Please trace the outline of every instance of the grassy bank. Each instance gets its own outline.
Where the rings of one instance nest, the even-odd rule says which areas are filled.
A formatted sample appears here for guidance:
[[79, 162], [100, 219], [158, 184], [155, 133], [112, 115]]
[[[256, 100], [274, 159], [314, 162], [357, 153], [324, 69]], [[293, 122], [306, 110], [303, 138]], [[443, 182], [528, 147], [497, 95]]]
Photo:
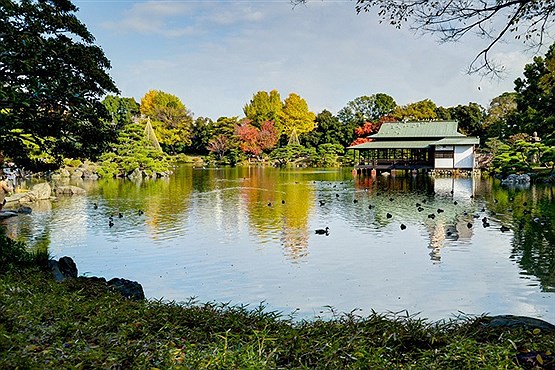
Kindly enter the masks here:
[[555, 334], [538, 329], [490, 327], [482, 325], [489, 319], [479, 318], [433, 323], [417, 319], [375, 314], [363, 318], [350, 314], [339, 315], [331, 320], [294, 321], [262, 308], [231, 307], [219, 304], [169, 303], [154, 301], [130, 301], [111, 291], [104, 284], [83, 279], [71, 279], [58, 284], [40, 266], [44, 256], [36, 257], [37, 266], [32, 266], [28, 257], [22, 258], [22, 253], [12, 253], [10, 258], [17, 259], [16, 264], [2, 258], [0, 277], [0, 368], [112, 368], [259, 369], [273, 368], [328, 369], [381, 369], [392, 368], [437, 369], [481, 369], [530, 368], [534, 365], [540, 368], [553, 368], [552, 352], [555, 347]]

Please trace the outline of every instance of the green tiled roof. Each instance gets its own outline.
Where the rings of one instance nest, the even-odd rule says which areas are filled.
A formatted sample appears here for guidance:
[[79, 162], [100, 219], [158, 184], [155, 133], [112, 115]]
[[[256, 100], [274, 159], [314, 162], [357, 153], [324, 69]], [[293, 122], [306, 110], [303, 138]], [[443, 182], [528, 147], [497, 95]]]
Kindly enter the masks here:
[[370, 138], [382, 139], [383, 138], [434, 138], [457, 137], [465, 137], [462, 133], [457, 132], [458, 124], [456, 121], [433, 121], [429, 122], [425, 121], [423, 122], [398, 122], [384, 123], [377, 134], [370, 136]]
[[368, 142], [353, 146], [347, 148], [350, 149], [386, 149], [390, 148], [399, 149], [407, 149], [426, 148], [433, 144], [434, 140], [412, 140], [410, 141], [376, 141]]
[[480, 140], [479, 138], [475, 137], [464, 137], [456, 138], [448, 137], [450, 138], [445, 138], [437, 141], [432, 144], [435, 145], [468, 145], [479, 144]]

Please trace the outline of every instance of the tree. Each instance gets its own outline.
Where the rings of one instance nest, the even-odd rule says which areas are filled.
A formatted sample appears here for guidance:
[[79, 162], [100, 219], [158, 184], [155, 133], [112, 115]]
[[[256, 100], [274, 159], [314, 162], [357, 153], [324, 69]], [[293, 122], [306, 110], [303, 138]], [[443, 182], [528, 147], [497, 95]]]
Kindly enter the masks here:
[[195, 119], [192, 125], [191, 132], [191, 143], [188, 149], [194, 153], [204, 154], [207, 153], [207, 148], [209, 140], [213, 137], [213, 134], [215, 130], [215, 126], [213, 121], [209, 118], [203, 117], [199, 117]]
[[[4, 155], [30, 168], [38, 169], [42, 167], [60, 165], [62, 157], [94, 159], [107, 148], [114, 136], [114, 128], [105, 107], [100, 103], [100, 97], [108, 93], [118, 93], [117, 88], [107, 72], [111, 65], [101, 48], [95, 45], [93, 36], [74, 14], [78, 9], [68, 0], [3, 0], [0, 9], [0, 146]], [[55, 163], [41, 163], [32, 159], [33, 151], [48, 153]]]
[[308, 106], [305, 100], [295, 93], [291, 93], [284, 101], [281, 117], [282, 126], [282, 130], [278, 132], [289, 137], [295, 133], [299, 135], [303, 133], [312, 131], [315, 127], [315, 114], [309, 111]]
[[141, 98], [140, 113], [151, 119], [157, 136], [164, 149], [171, 152], [183, 152], [185, 148], [191, 144], [191, 127], [193, 122], [192, 115], [187, 109], [177, 96], [157, 90], [150, 90]]
[[137, 117], [139, 114], [139, 105], [134, 98], [126, 98], [114, 95], [107, 95], [102, 102], [111, 117], [111, 121], [116, 125], [116, 129], [120, 129], [124, 126], [132, 122], [134, 117]]
[[251, 124], [248, 119], [244, 119], [240, 124], [236, 126], [236, 134], [240, 141], [240, 147], [243, 152], [251, 154], [258, 157], [264, 151], [274, 148], [278, 141], [278, 137], [277, 132], [272, 121], [262, 122], [260, 130]]
[[230, 148], [227, 136], [223, 135], [220, 134], [209, 141], [207, 148], [208, 151], [217, 155], [220, 161], [222, 159], [226, 153]]
[[536, 131], [541, 138], [545, 141], [551, 142], [555, 141], [555, 43], [549, 49], [544, 58], [539, 56], [535, 57], [533, 63], [527, 64], [524, 71], [524, 78], [519, 78], [515, 81], [515, 85], [517, 109], [515, 116], [515, 123], [520, 131], [531, 134]]
[[427, 120], [433, 120], [437, 119], [436, 108], [437, 110], [436, 104], [429, 99], [424, 100], [402, 106], [396, 108], [392, 115], [395, 119], [400, 120], [418, 121]]
[[463, 134], [470, 135], [476, 135], [481, 136], [483, 131], [482, 127], [485, 116], [485, 109], [477, 103], [472, 102], [467, 105], [459, 105], [455, 107], [449, 108], [451, 119], [457, 120], [459, 129]]
[[516, 112], [517, 106], [516, 100], [517, 94], [513, 92], [506, 92], [491, 100], [483, 125], [483, 129], [486, 137], [490, 138], [495, 137], [503, 138], [508, 134], [512, 133], [509, 124], [511, 118], [514, 114]]
[[337, 144], [344, 146], [348, 145], [353, 140], [351, 139], [354, 134], [354, 127], [352, 128], [345, 125], [335, 116], [329, 110], [324, 110], [317, 115], [315, 120], [316, 128], [312, 131], [300, 135], [300, 139], [303, 145], [314, 148], [317, 148], [319, 145], [328, 143]]
[[[503, 68], [490, 59], [490, 52], [497, 43], [504, 41], [512, 33], [516, 39], [522, 39], [525, 45], [538, 49], [549, 36], [548, 30], [554, 20], [555, 8], [555, 0], [452, 0], [434, 1], [411, 0], [357, 0], [356, 13], [369, 12], [376, 8], [381, 21], [399, 28], [405, 23], [410, 22], [413, 29], [426, 33], [440, 34], [440, 42], [456, 42], [469, 33], [473, 32], [486, 41], [486, 45], [476, 56], [469, 65], [468, 72], [499, 73]], [[305, 3], [307, 0], [292, 0], [293, 3]]]
[[281, 132], [281, 121], [282, 105], [280, 95], [277, 90], [272, 90], [269, 94], [265, 91], [260, 91], [255, 94], [248, 104], [245, 105], [243, 109], [245, 115], [252, 123], [255, 127], [260, 127], [261, 123], [267, 121], [274, 121], [277, 129]]

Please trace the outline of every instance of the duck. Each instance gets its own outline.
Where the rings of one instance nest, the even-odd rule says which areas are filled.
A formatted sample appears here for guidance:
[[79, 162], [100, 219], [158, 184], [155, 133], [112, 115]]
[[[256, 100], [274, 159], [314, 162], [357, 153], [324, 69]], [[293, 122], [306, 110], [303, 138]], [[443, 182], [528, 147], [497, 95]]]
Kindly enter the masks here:
[[501, 232], [505, 232], [510, 230], [510, 228], [504, 225], [503, 224], [500, 228]]
[[395, 199], [391, 197], [390, 199], [389, 197], [389, 201], [393, 202], [394, 200]]
[[112, 220], [110, 218], [109, 223], [110, 224], [108, 224], [110, 228], [114, 226], [114, 224]]
[[325, 204], [325, 202], [323, 200], [319, 200], [319, 202], [320, 206], [326, 205]]
[[329, 233], [329, 227], [324, 228], [326, 229], [316, 229], [315, 232], [316, 234], [323, 235], [328, 235]]
[[433, 214], [428, 214], [428, 216], [427, 217], [431, 219], [435, 219], [436, 215], [435, 217], [435, 214], [431, 213]]
[[354, 204], [358, 203], [358, 201], [359, 200], [355, 199], [353, 201]]
[[281, 203], [284, 204], [287, 202], [284, 200], [282, 200]]
[[387, 212], [386, 216], [388, 219], [392, 218], [392, 214], [388, 213]]
[[123, 218], [123, 213], [119, 212], [118, 215], [119, 218]]
[[368, 209], [372, 209], [374, 207], [370, 204], [369, 203]]
[[468, 222], [467, 224], [467, 228], [470, 229], [472, 228], [472, 223]]
[[444, 213], [444, 210], [440, 208], [438, 208], [437, 211], [438, 214], [442, 213], [443, 211]]
[[404, 224], [401, 224], [400, 227], [401, 230], [404, 230], [408, 227]]
[[454, 205], [458, 205], [458, 202], [456, 201], [453, 202]]
[[418, 212], [420, 212], [424, 210], [424, 208], [423, 207], [419, 207], [417, 208]]
[[138, 215], [143, 215], [144, 213], [145, 212], [139, 209], [138, 211]]
[[93, 203], [93, 209], [96, 209], [94, 210], [98, 209], [98, 207], [97, 203]]

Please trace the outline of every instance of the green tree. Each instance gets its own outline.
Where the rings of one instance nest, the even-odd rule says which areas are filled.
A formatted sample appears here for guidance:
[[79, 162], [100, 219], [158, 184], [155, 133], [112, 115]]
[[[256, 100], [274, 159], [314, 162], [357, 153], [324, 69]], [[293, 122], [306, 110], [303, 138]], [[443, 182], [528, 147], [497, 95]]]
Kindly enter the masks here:
[[416, 121], [429, 120], [433, 120], [437, 119], [436, 109], [437, 109], [436, 104], [429, 99], [426, 99], [418, 102], [408, 104], [404, 106], [398, 106], [392, 114], [395, 119], [400, 120]]
[[122, 129], [126, 124], [132, 123], [133, 119], [139, 115], [139, 105], [134, 98], [126, 98], [114, 95], [107, 95], [102, 102], [111, 117], [111, 121], [115, 124], [117, 129]]
[[191, 143], [188, 149], [190, 151], [197, 154], [208, 154], [207, 147], [209, 142], [212, 138], [214, 134], [215, 128], [214, 122], [209, 118], [203, 117], [199, 117], [195, 119], [192, 125], [191, 132]]
[[328, 110], [324, 110], [317, 115], [315, 120], [316, 128], [312, 131], [300, 135], [301, 143], [305, 146], [315, 148], [322, 144], [330, 143], [331, 144], [339, 144], [346, 147], [350, 142], [351, 138], [353, 135], [354, 129], [342, 124], [341, 121]]
[[263, 121], [273, 121], [279, 132], [281, 132], [282, 128], [281, 124], [282, 108], [281, 98], [279, 93], [277, 90], [273, 90], [269, 93], [265, 91], [260, 91], [253, 95], [253, 97], [248, 104], [244, 106], [243, 111], [246, 117], [251, 121], [254, 126], [259, 128]]
[[284, 101], [283, 106], [281, 123], [282, 121], [282, 129], [281, 133], [289, 137], [295, 133], [298, 135], [312, 131], [315, 127], [315, 114], [309, 110], [308, 105], [305, 100], [295, 93], [291, 93]]
[[518, 127], [518, 131], [530, 134], [536, 132], [545, 141], [551, 142], [555, 141], [555, 42], [549, 49], [544, 57], [537, 56], [532, 63], [526, 65], [524, 71], [524, 78], [518, 78], [515, 82], [517, 109], [515, 116], [515, 123]]
[[481, 136], [483, 131], [482, 127], [485, 116], [485, 109], [477, 103], [472, 102], [467, 105], [459, 105], [455, 107], [449, 108], [451, 119], [457, 120], [459, 130], [464, 134], [468, 135]]
[[180, 100], [177, 96], [157, 90], [149, 90], [141, 100], [140, 112], [151, 120], [161, 146], [167, 151], [175, 153], [184, 151], [191, 143], [191, 129], [193, 121], [191, 113]]
[[515, 92], [506, 92], [491, 100], [483, 125], [484, 136], [488, 138], [498, 137], [501, 138], [505, 138], [507, 134], [511, 134], [511, 129], [509, 126], [511, 118], [516, 111], [517, 107], [516, 99], [517, 95]]
[[[94, 37], [74, 14], [78, 9], [68, 0], [19, 0], [3, 0], [0, 7], [0, 144], [3, 154], [30, 168], [38, 169], [42, 167], [59, 165], [63, 157], [94, 159], [107, 148], [114, 135], [114, 127], [110, 122], [108, 113], [99, 98], [107, 93], [118, 93], [117, 88], [107, 72], [111, 65], [99, 46], [94, 45]], [[53, 162], [48, 164], [31, 159], [34, 153], [47, 153]]]
[[104, 153], [100, 158], [101, 167], [99, 171], [100, 175], [106, 177], [123, 177], [138, 169], [146, 176], [151, 176], [155, 173], [161, 173], [169, 170], [169, 159], [166, 154], [156, 149], [147, 139], [144, 133], [145, 126], [140, 123], [132, 123], [125, 126], [120, 132], [118, 136], [117, 141], [113, 146], [112, 150]]

